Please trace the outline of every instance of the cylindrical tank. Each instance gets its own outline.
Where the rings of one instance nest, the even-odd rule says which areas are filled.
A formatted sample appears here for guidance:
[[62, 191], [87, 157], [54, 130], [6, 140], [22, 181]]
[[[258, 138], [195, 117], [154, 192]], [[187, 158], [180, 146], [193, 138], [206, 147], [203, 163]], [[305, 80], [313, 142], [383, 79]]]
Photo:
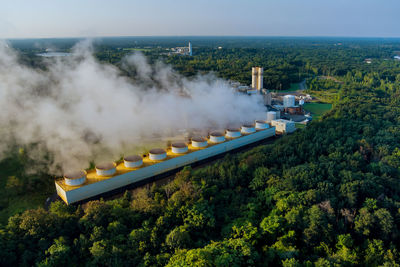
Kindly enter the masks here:
[[271, 122], [271, 121], [276, 119], [277, 117], [277, 113], [274, 111], [270, 111], [268, 112], [267, 113], [267, 120], [265, 121], [270, 122]]
[[242, 124], [241, 131], [244, 134], [248, 134], [256, 132], [256, 130], [253, 124], [244, 124], [243, 126]]
[[188, 147], [186, 143], [180, 142], [176, 142], [178, 143], [174, 143], [171, 145], [171, 149], [173, 153], [178, 154], [183, 154], [187, 152], [188, 152]]
[[261, 130], [269, 128], [269, 124], [265, 121], [261, 120], [256, 120], [255, 122], [255, 126], [257, 130]]
[[86, 175], [87, 175], [86, 171], [79, 171], [75, 172], [67, 173], [64, 175], [64, 181], [66, 185], [71, 186], [78, 186], [83, 184], [86, 180]]
[[285, 95], [283, 98], [283, 104], [285, 108], [288, 107], [293, 107], [295, 104], [295, 96], [293, 95]]
[[149, 158], [152, 160], [162, 160], [166, 158], [167, 156], [166, 151], [163, 149], [155, 148], [157, 149], [151, 149], [149, 153]]
[[220, 143], [225, 141], [225, 137], [223, 133], [221, 132], [213, 132], [211, 133], [210, 134], [210, 142], [215, 143]]
[[191, 139], [191, 143], [193, 147], [198, 147], [198, 148], [202, 147], [206, 147], [208, 144], [207, 139], [206, 139], [202, 137], [194, 137]]
[[103, 163], [96, 165], [96, 172], [98, 176], [112, 176], [116, 171], [116, 163], [114, 162], [105, 162], [107, 163]]
[[143, 165], [143, 160], [141, 156], [137, 155], [132, 155], [128, 156], [125, 156], [124, 159], [124, 163], [125, 167], [130, 168], [135, 168], [139, 167]]
[[231, 138], [236, 138], [241, 136], [241, 134], [240, 129], [234, 128], [228, 128], [226, 131], [226, 137]]

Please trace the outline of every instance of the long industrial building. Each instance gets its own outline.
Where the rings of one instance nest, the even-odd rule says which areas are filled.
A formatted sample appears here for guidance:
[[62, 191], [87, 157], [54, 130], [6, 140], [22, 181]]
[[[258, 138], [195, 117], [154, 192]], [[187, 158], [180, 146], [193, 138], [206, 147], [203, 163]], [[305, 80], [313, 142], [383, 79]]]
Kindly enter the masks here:
[[105, 163], [96, 165], [96, 169], [85, 171], [79, 171], [75, 173], [64, 174], [64, 177], [55, 181], [57, 193], [65, 203], [69, 204], [82, 201], [147, 179], [179, 168], [184, 166], [198, 162], [262, 140], [271, 137], [275, 135], [275, 127], [271, 127], [266, 121], [257, 121], [253, 124], [245, 124], [239, 129], [228, 129], [224, 132], [211, 132], [207, 138], [200, 137], [191, 139], [189, 143], [184, 142], [178, 143], [174, 143], [167, 149], [151, 149], [148, 154], [142, 157], [137, 155], [127, 156], [122, 161]]

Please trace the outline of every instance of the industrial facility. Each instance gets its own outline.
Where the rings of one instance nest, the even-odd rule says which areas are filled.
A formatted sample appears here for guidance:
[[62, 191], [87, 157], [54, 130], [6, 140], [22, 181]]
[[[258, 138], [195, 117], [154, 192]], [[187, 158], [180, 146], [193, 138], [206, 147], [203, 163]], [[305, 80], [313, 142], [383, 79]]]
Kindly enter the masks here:
[[187, 56], [192, 56], [192, 46], [191, 42], [189, 42], [187, 47], [177, 47], [169, 49], [172, 51], [168, 54], [171, 55], [175, 54]]
[[[252, 76], [252, 81], [251, 86], [242, 84], [236, 81], [230, 81], [230, 85], [238, 92], [250, 95], [259, 95], [263, 96], [264, 104], [270, 112], [274, 112], [275, 119], [284, 119], [298, 123], [307, 124], [312, 118], [310, 113], [306, 114], [306, 111], [302, 108], [306, 101], [311, 101], [312, 97], [309, 95], [301, 92], [293, 91], [293, 94], [288, 94], [281, 92], [271, 92], [270, 90], [263, 88], [263, 67], [252, 67], [251, 78]], [[291, 132], [284, 130], [287, 127], [284, 127], [282, 133]], [[272, 119], [267, 119], [268, 123], [272, 121]]]
[[258, 120], [253, 123], [245, 123], [240, 129], [232, 128], [222, 131], [213, 131], [206, 137], [194, 137], [184, 142], [180, 142], [172, 143], [167, 149], [159, 148], [151, 149], [148, 153], [142, 156], [136, 155], [132, 155], [126, 156], [120, 161], [97, 164], [95, 168], [90, 170], [67, 173], [60, 179], [56, 179], [55, 184], [57, 193], [65, 203], [70, 204], [86, 200], [91, 198], [147, 179], [179, 168], [189, 164], [191, 164], [243, 147], [270, 137], [275, 136], [275, 127], [263, 120]]
[[[97, 164], [94, 169], [69, 173], [65, 174], [63, 178], [55, 181], [57, 193], [65, 203], [69, 204], [83, 201], [126, 186], [143, 181], [155, 176], [167, 173], [187, 165], [202, 161], [213, 157], [251, 144], [279, 134], [293, 133], [296, 129], [294, 121], [281, 118], [281, 114], [302, 112], [302, 108], [295, 105], [296, 99], [294, 95], [284, 95], [282, 105], [271, 106], [271, 93], [263, 87], [263, 67], [252, 67], [252, 83], [251, 88], [232, 81], [231, 86], [239, 92], [249, 94], [259, 94], [263, 96], [265, 105], [271, 110], [266, 113], [266, 120], [257, 120], [253, 123], [245, 123], [239, 128], [229, 128], [224, 131], [213, 131], [204, 136], [193, 137], [183, 142], [174, 142], [166, 148], [159, 148], [151, 149], [146, 155], [132, 155], [126, 156], [120, 161]], [[178, 53], [192, 54], [192, 49], [189, 41], [189, 46], [181, 49]]]

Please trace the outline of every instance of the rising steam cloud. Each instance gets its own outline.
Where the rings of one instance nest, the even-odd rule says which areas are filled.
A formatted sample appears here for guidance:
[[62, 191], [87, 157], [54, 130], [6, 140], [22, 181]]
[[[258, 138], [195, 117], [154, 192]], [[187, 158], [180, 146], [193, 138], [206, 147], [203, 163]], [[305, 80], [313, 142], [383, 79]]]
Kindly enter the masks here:
[[45, 154], [52, 155], [48, 163], [48, 171], [54, 174], [60, 174], [65, 170], [87, 168], [90, 161], [112, 160], [143, 147], [146, 142], [155, 138], [160, 139], [182, 129], [205, 128], [223, 128], [230, 124], [264, 118], [265, 110], [259, 98], [235, 94], [227, 82], [212, 75], [199, 75], [191, 79], [181, 76], [170, 67], [160, 62], [150, 65], [142, 54], [133, 54], [123, 59], [122, 68], [127, 72], [136, 74], [133, 79], [123, 76], [121, 71], [113, 65], [100, 63], [92, 56], [93, 52], [89, 42], [82, 42], [74, 47], [70, 57], [48, 59], [46, 71], [29, 67], [19, 63], [17, 53], [4, 43], [0, 43], [0, 159], [6, 157], [12, 145], [27, 147], [28, 156], [38, 161], [43, 159]]

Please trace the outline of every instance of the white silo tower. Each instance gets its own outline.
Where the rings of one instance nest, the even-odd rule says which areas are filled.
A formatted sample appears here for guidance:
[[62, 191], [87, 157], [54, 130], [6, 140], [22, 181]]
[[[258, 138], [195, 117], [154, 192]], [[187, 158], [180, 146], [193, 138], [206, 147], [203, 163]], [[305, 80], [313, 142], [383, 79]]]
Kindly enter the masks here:
[[252, 88], [255, 89], [259, 90], [263, 89], [263, 68], [261, 67], [253, 67], [252, 70]]
[[192, 46], [190, 41], [188, 45], [189, 52], [189, 56], [192, 56]]
[[252, 88], [255, 89], [257, 84], [257, 67], [253, 67], [252, 70]]
[[257, 88], [258, 90], [262, 90], [263, 88], [263, 69], [262, 67], [258, 67], [258, 75]]

